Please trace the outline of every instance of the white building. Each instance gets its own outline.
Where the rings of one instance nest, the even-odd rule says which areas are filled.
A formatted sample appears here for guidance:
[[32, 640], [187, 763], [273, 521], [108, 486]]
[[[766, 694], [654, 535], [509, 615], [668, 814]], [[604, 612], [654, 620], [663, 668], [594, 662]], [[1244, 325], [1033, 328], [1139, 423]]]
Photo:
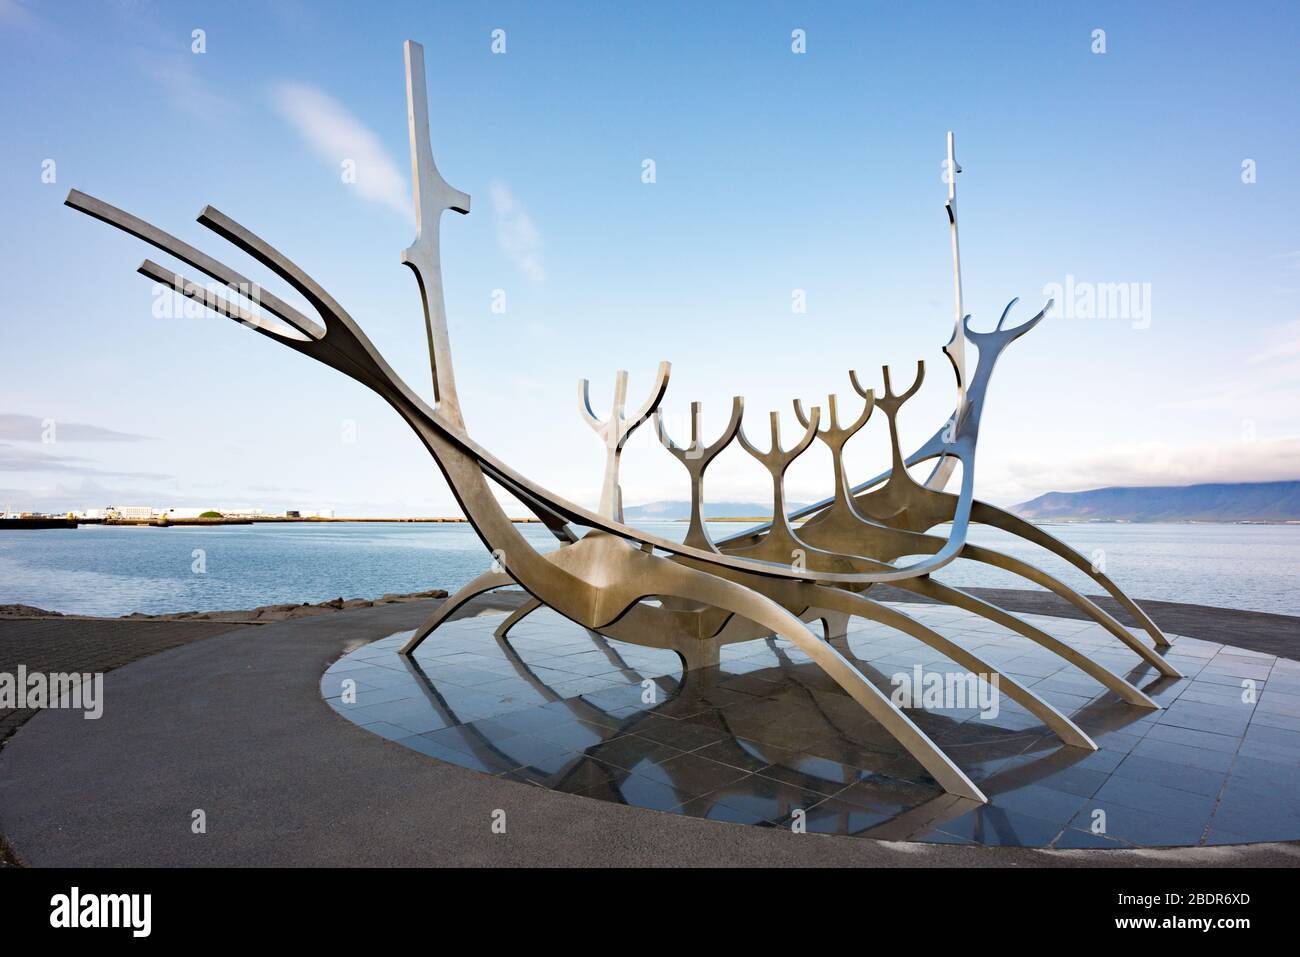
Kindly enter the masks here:
[[111, 507], [111, 505], [107, 511], [114, 513], [120, 518], [130, 520], [151, 520], [155, 515], [155, 509], [148, 506], [121, 506]]
[[161, 514], [165, 515], [169, 519], [196, 519], [200, 517], [202, 513], [210, 509], [195, 507], [172, 507], [164, 510]]

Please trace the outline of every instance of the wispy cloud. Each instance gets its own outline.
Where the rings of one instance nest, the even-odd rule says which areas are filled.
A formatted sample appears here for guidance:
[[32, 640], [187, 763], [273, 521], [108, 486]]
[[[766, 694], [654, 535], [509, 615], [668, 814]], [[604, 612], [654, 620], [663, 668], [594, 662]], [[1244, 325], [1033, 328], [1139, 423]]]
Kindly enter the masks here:
[[272, 98], [275, 108], [299, 133], [318, 156], [340, 169], [346, 160], [355, 164], [356, 190], [362, 198], [386, 206], [413, 222], [411, 195], [406, 178], [384, 149], [378, 137], [336, 100], [317, 88], [303, 83], [285, 82], [273, 87]]
[[30, 449], [21, 449], [10, 445], [0, 444], [0, 472], [41, 473], [59, 473], [77, 475], [89, 475], [136, 479], [164, 480], [171, 477], [160, 473], [138, 472], [122, 472], [102, 469], [85, 463], [92, 461], [83, 457], [61, 455]]
[[92, 478], [82, 478], [69, 481], [53, 480], [46, 484], [38, 484], [23, 488], [0, 487], [0, 503], [17, 511], [31, 510], [58, 513], [73, 509], [102, 507], [114, 503], [155, 503], [209, 505], [207, 501], [200, 500], [190, 501], [173, 493], [160, 492], [157, 487], [114, 483], [108, 486]]
[[1280, 359], [1289, 359], [1300, 355], [1300, 320], [1294, 320], [1271, 329], [1266, 335], [1267, 344], [1263, 350], [1250, 357], [1248, 361], [1253, 364], [1265, 363]]
[[0, 21], [9, 25], [29, 29], [35, 29], [41, 27], [41, 22], [26, 5], [18, 0], [0, 0]]
[[545, 281], [546, 273], [540, 257], [541, 240], [538, 230], [530, 217], [505, 183], [495, 182], [490, 185], [489, 190], [497, 221], [497, 240], [502, 251], [531, 281]]
[[1024, 455], [1010, 458], [1004, 466], [985, 471], [977, 480], [977, 494], [983, 498], [1017, 503], [1047, 491], [1077, 491], [1110, 486], [1162, 486], [1213, 483], [1287, 481], [1300, 478], [1300, 437], [1290, 436], [1280, 438], [1181, 444], [1150, 442], [1119, 445], [1062, 459]]
[[84, 423], [67, 422], [30, 415], [0, 413], [0, 439], [35, 442], [46, 441], [47, 423], [51, 426], [58, 441], [86, 442], [124, 442], [147, 441], [149, 437]]
[[1295, 408], [1300, 401], [1300, 321], [1289, 321], [1263, 329], [1239, 371], [1216, 378], [1159, 404], [1161, 409], [1181, 413], [1225, 413], [1239, 417], [1238, 435], [1207, 441], [1177, 443], [1154, 441], [1112, 444], [1102, 448], [1054, 458], [1023, 453], [982, 471], [976, 485], [980, 496], [1017, 503], [1047, 491], [1076, 491], [1109, 486], [1187, 485], [1204, 483], [1282, 481], [1300, 479], [1300, 437], [1288, 435], [1254, 438], [1255, 419], [1273, 410]]
[[237, 101], [215, 89], [202, 75], [201, 66], [207, 64], [204, 56], [188, 52], [174, 52], [174, 44], [158, 41], [155, 35], [149, 49], [137, 52], [137, 61], [143, 73], [162, 89], [174, 108], [209, 123], [228, 119], [239, 114], [242, 109]]
[[1300, 321], [1291, 321], [1266, 328], [1257, 338], [1256, 351], [1246, 357], [1242, 371], [1221, 376], [1204, 383], [1198, 383], [1195, 389], [1162, 402], [1160, 408], [1178, 411], [1226, 411], [1248, 418], [1259, 416], [1264, 409], [1292, 409], [1300, 405]]

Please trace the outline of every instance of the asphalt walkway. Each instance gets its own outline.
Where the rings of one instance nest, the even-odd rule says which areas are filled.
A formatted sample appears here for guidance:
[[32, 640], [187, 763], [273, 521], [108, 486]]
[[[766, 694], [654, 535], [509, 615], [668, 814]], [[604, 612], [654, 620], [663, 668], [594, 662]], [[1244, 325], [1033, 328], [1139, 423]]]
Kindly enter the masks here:
[[[36, 866], [524, 865], [757, 866], [871, 865], [942, 866], [1143, 866], [1294, 865], [1300, 862], [1300, 846], [1282, 844], [1186, 849], [1090, 852], [897, 844], [733, 825], [633, 808], [556, 793], [448, 765], [368, 733], [334, 713], [320, 697], [319, 679], [330, 662], [364, 642], [417, 626], [434, 605], [416, 601], [234, 630], [177, 645], [108, 673], [103, 718], [90, 722], [74, 711], [45, 711], [29, 722], [0, 749], [0, 828], [24, 863]], [[1263, 640], [1300, 646], [1300, 619], [1234, 613], [1237, 626], [1226, 619], [1201, 628], [1168, 624], [1171, 631], [1220, 641], [1218, 630], [1259, 630]], [[194, 811], [203, 811], [207, 833], [192, 833]], [[505, 811], [505, 834], [491, 828], [498, 811]]]

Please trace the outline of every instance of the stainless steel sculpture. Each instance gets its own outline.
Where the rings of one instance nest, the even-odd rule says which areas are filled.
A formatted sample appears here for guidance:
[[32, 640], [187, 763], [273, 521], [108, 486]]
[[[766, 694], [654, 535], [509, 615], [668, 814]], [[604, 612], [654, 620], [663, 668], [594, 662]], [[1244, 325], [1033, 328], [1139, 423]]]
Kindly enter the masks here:
[[[905, 457], [901, 450], [897, 412], [923, 384], [923, 362], [912, 385], [897, 395], [886, 367], [881, 397], [849, 375], [865, 406], [849, 425], [842, 425], [837, 396], [827, 398], [827, 417], [794, 401], [805, 432], [791, 447], [783, 447], [776, 414], [771, 415], [771, 446], [764, 452], [743, 432], [743, 401], [737, 397], [720, 439], [704, 445], [699, 404], [693, 404], [691, 445], [683, 450], [668, 436], [658, 409], [668, 388], [669, 366], [661, 363], [650, 397], [630, 418], [624, 415], [626, 373], [618, 373], [611, 416], [602, 422], [592, 411], [583, 381], [580, 411], [606, 444], [607, 460], [599, 508], [592, 512], [536, 484], [476, 443], [466, 431], [453, 374], [439, 255], [440, 217], [446, 209], [468, 214], [471, 200], [439, 175], [430, 148], [422, 47], [408, 41], [405, 56], [417, 237], [401, 258], [415, 275], [424, 306], [436, 402], [432, 408], [397, 376], [347, 312], [318, 283], [261, 238], [213, 207], [204, 207], [197, 220], [278, 275], [310, 303], [324, 324], [310, 319], [271, 293], [261, 290], [256, 303], [222, 295], [147, 259], [138, 272], [356, 380], [387, 401], [421, 439], [498, 565], [450, 597], [401, 649], [407, 657], [468, 598], [494, 588], [520, 585], [533, 599], [501, 625], [500, 635], [543, 604], [584, 627], [619, 640], [674, 650], [691, 670], [715, 665], [721, 645], [779, 635], [807, 654], [912, 754], [944, 790], [980, 801], [986, 798], [965, 773], [828, 639], [841, 636], [851, 615], [894, 627], [998, 686], [1074, 748], [1097, 748], [1075, 722], [1012, 678], [908, 615], [866, 596], [873, 586], [887, 582], [1000, 624], [1062, 656], [1138, 709], [1159, 707], [1140, 688], [1015, 615], [929, 576], [958, 557], [995, 565], [1061, 595], [1102, 625], [1161, 677], [1179, 674], [1157, 651], [1170, 644], [1154, 623], [1086, 559], [1039, 528], [973, 498], [975, 455], [985, 397], [994, 365], [1004, 349], [1041, 321], [1046, 309], [1021, 326], [1004, 328], [1010, 304], [992, 332], [975, 332], [962, 309], [952, 134], [948, 198], [957, 318], [946, 352], [958, 380], [955, 412], [920, 449]], [[686, 538], [679, 544], [624, 524], [619, 479], [620, 454], [631, 431], [652, 417], [661, 442], [688, 470], [693, 508]], [[735, 439], [770, 472], [775, 520], [715, 544], [704, 523], [703, 479], [708, 465]], [[1154, 641], [1152, 648], [1079, 593], [1024, 561], [966, 542], [971, 521], [998, 527], [1068, 560], [1122, 603]], [[254, 288], [243, 275], [132, 215], [73, 189], [66, 204], [130, 233], [236, 291]], [[783, 475], [793, 461], [818, 440], [828, 444], [834, 465], [832, 497], [787, 515]], [[879, 408], [888, 423], [892, 460], [890, 468], [864, 483], [849, 485], [842, 449]], [[490, 483], [510, 491], [546, 524], [562, 545], [546, 555], [535, 551], [498, 504]], [[937, 459], [926, 483], [914, 481], [907, 468]], [[979, 348], [976, 369], [967, 380], [965, 353], [967, 339]], [[957, 495], [943, 491], [957, 468], [962, 471]], [[822, 621], [825, 640], [805, 623]], [[950, 525], [946, 537], [928, 534], [939, 525]], [[910, 564], [896, 564], [903, 556], [923, 556]]]

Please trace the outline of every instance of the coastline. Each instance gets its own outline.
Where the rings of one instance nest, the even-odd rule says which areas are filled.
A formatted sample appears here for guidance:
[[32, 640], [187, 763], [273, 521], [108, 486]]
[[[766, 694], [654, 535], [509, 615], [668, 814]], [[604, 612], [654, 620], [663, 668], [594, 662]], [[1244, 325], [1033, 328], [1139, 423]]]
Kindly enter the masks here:
[[[468, 519], [461, 517], [313, 517], [259, 516], [208, 518], [167, 518], [163, 516], [147, 519], [56, 517], [49, 516], [32, 517], [0, 518], [0, 530], [21, 530], [30, 531], [60, 529], [73, 529], [83, 526], [128, 527], [194, 527], [269, 524], [328, 524], [332, 523], [431, 524], [468, 524]], [[540, 519], [530, 517], [510, 518], [514, 524], [541, 524]]]
[[317, 603], [285, 603], [259, 606], [249, 609], [205, 611], [186, 611], [151, 615], [135, 611], [121, 616], [100, 616], [68, 614], [19, 603], [0, 605], [0, 620], [133, 621], [209, 621], [242, 624], [263, 624], [380, 605], [446, 598], [449, 593], [441, 588], [401, 594], [386, 594], [377, 599], [356, 598], [352, 599], [337, 598]]

